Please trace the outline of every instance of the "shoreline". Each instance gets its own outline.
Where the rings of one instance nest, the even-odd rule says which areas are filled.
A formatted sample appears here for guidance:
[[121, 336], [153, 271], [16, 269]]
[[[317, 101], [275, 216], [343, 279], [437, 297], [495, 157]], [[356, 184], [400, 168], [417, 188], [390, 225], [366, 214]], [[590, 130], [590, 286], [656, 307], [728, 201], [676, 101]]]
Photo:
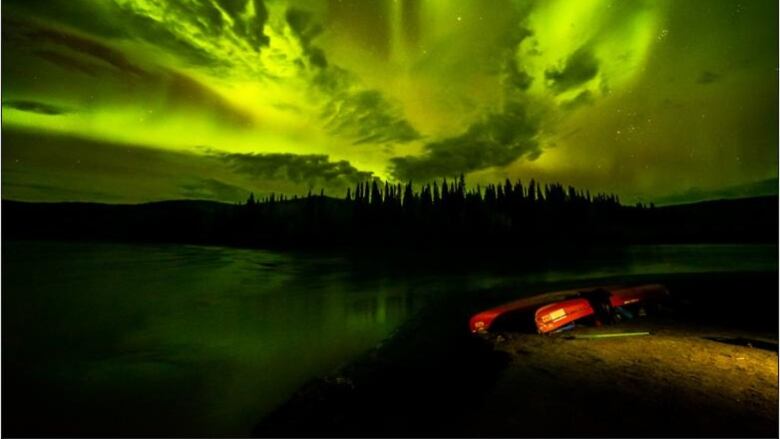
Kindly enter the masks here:
[[[604, 279], [543, 285], [547, 290], [625, 281], [667, 283], [675, 302], [672, 314], [597, 328], [577, 328], [575, 332], [619, 332], [642, 329], [651, 331], [651, 336], [595, 340], [574, 340], [530, 334], [504, 333], [482, 337], [470, 335], [466, 323], [472, 313], [519, 296], [506, 289], [493, 289], [465, 297], [440, 298], [379, 346], [335, 373], [309, 382], [256, 426], [252, 436], [444, 436], [724, 436], [764, 436], [777, 434], [777, 272], [745, 272], [737, 273], [701, 273]], [[736, 345], [702, 338], [712, 334], [728, 338], [774, 340], [775, 351]], [[712, 358], [720, 360], [718, 373], [708, 373], [705, 369]], [[529, 284], [525, 290], [534, 295], [543, 286]], [[735, 403], [735, 396], [743, 386], [745, 397]], [[668, 373], [647, 373], [666, 368]], [[748, 288], [751, 295], [738, 290]]]

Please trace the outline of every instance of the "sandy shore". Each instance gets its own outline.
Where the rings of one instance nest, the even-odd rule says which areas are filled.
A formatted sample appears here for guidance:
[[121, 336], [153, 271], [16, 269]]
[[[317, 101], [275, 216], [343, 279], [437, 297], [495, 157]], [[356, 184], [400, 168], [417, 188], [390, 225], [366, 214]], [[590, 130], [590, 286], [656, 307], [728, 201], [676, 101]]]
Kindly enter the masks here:
[[[775, 341], [755, 337], [753, 333], [714, 327], [694, 328], [672, 321], [651, 318], [608, 327], [576, 329], [570, 336], [648, 331], [651, 335], [620, 338], [576, 339], [507, 333], [489, 337], [497, 349], [511, 356], [510, 363], [474, 413], [468, 430], [485, 434], [503, 434], [518, 432], [535, 436], [560, 435], [606, 435], [637, 436], [652, 435], [759, 436], [770, 435], [777, 430], [778, 390], [778, 360]], [[538, 419], [555, 420], [547, 426]]]
[[[466, 322], [471, 314], [511, 298], [511, 289], [489, 290], [469, 298], [453, 298], [435, 304], [380, 347], [330, 376], [311, 382], [257, 426], [254, 433], [259, 436], [312, 435], [355, 436], [359, 435], [536, 436], [680, 436], [777, 437], [778, 431], [777, 273], [682, 275], [618, 280], [666, 282], [673, 300], [657, 315], [602, 327], [578, 327], [574, 331], [552, 336], [513, 332], [474, 336], [467, 331]], [[643, 336], [596, 339], [575, 339], [570, 336], [638, 331], [651, 333]], [[551, 286], [523, 285], [515, 287], [528, 291]]]

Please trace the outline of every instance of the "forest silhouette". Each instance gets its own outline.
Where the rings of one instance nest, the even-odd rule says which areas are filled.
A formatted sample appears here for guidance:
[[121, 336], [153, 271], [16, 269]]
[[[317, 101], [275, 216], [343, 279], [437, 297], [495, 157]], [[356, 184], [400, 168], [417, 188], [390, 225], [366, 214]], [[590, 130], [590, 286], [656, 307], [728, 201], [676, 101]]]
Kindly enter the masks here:
[[301, 197], [271, 194], [258, 200], [252, 193], [245, 202], [233, 204], [192, 200], [167, 201], [134, 205], [114, 205], [91, 203], [29, 203], [4, 200], [3, 234], [6, 238], [96, 240], [143, 242], [171, 242], [269, 248], [391, 247], [400, 248], [462, 248], [466, 247], [519, 248], [559, 248], [564, 246], [717, 242], [776, 242], [778, 197], [774, 196], [661, 207], [640, 204], [625, 206], [615, 194], [599, 193], [595, 194], [557, 183], [543, 185], [532, 180], [526, 185], [508, 180], [498, 184], [467, 187], [464, 176], [451, 180], [436, 181], [415, 187], [411, 182], [395, 184], [374, 180], [362, 182], [347, 190], [344, 199], [326, 196], [324, 190]]
[[[435, 181], [415, 188], [412, 182], [393, 184], [376, 180], [362, 182], [347, 190], [345, 199], [339, 204], [327, 203], [322, 190], [319, 196], [309, 195], [302, 199], [270, 195], [259, 201], [252, 194], [239, 212], [238, 223], [252, 243], [277, 242], [282, 235], [286, 240], [303, 238], [314, 243], [324, 238], [344, 244], [367, 242], [425, 244], [489, 245], [492, 240], [512, 241], [530, 243], [570, 240], [573, 234], [579, 234], [580, 240], [592, 238], [591, 234], [606, 235], [622, 209], [617, 195], [600, 193], [595, 195], [556, 183], [541, 185], [532, 180], [525, 187], [520, 181], [467, 188], [463, 175], [452, 181]], [[285, 203], [301, 203], [303, 207], [302, 215], [291, 215]], [[551, 233], [559, 227], [564, 228], [563, 233]], [[265, 224], [265, 228], [253, 228], [254, 224]]]

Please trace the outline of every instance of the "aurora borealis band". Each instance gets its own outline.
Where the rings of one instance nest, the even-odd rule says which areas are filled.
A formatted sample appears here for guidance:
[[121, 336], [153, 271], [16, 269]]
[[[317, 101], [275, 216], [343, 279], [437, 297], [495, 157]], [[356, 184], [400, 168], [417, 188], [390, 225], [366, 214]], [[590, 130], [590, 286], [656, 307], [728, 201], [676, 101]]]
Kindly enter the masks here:
[[41, 201], [70, 200], [133, 202], [187, 198], [239, 201], [252, 192], [300, 194], [324, 188], [327, 194], [342, 196], [346, 188], [369, 178], [421, 182], [465, 173], [470, 184], [512, 179], [552, 181], [619, 194], [625, 201], [652, 201], [755, 187], [778, 176], [778, 2], [769, 0], [547, 0], [52, 0], [46, 1], [4, 0], [2, 4], [2, 186], [4, 198]]

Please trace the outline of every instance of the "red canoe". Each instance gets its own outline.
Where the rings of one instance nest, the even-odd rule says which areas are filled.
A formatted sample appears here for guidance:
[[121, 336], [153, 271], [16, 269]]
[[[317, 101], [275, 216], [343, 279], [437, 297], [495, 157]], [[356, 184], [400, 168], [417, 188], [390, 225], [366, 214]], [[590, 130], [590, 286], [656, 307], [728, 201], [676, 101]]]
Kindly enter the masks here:
[[511, 313], [517, 312], [530, 311], [540, 306], [557, 301], [577, 296], [580, 290], [567, 290], [565, 291], [551, 292], [518, 300], [478, 313], [471, 318], [469, 325], [472, 332], [485, 332], [489, 330], [491, 326], [498, 317]]
[[470, 319], [469, 326], [472, 332], [487, 332], [499, 317], [514, 313], [531, 312], [535, 310], [534, 320], [540, 333], [546, 333], [561, 327], [578, 319], [594, 314], [593, 304], [589, 302], [599, 294], [609, 294], [609, 304], [613, 307], [625, 306], [637, 303], [658, 300], [668, 295], [668, 291], [663, 285], [657, 284], [634, 286], [616, 285], [600, 286], [547, 293], [518, 300], [478, 313]]
[[538, 309], [535, 314], [535, 323], [540, 333], [547, 333], [553, 331], [574, 321], [594, 314], [594, 311], [587, 299], [583, 298], [575, 298], [546, 305]]
[[620, 307], [642, 302], [642, 303], [656, 300], [660, 300], [666, 297], [669, 293], [665, 286], [658, 284], [643, 285], [627, 287], [620, 287], [609, 289], [610, 295], [610, 304], [614, 307]]

